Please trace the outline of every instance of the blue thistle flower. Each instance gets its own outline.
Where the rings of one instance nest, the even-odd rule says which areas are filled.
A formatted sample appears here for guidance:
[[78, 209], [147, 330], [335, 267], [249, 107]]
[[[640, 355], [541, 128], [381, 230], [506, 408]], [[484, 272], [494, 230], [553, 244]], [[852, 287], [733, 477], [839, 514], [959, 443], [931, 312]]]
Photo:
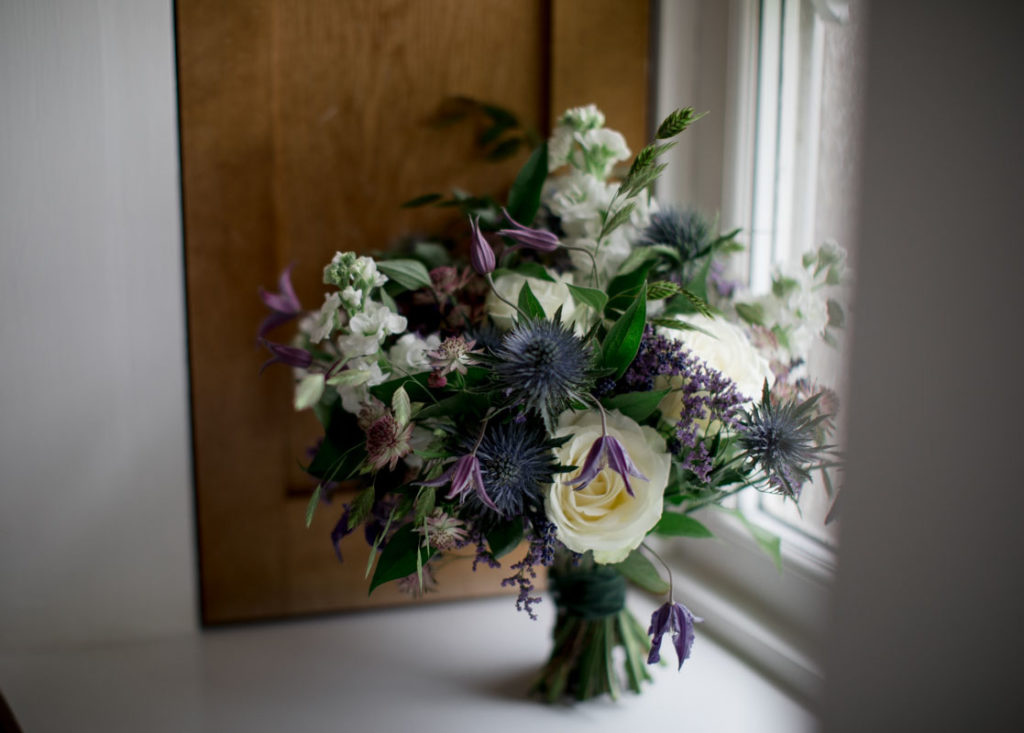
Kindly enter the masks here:
[[765, 479], [763, 489], [783, 494], [789, 498], [798, 499], [802, 484], [811, 478], [809, 471], [828, 447], [818, 445], [816, 435], [819, 425], [831, 416], [818, 414], [817, 405], [820, 395], [815, 395], [801, 402], [794, 399], [776, 402], [771, 399], [767, 383], [765, 382], [760, 403], [754, 406], [746, 417], [740, 421], [739, 443], [749, 462], [764, 473]]
[[[546, 433], [530, 422], [510, 422], [496, 425], [489, 425], [476, 451], [484, 487], [499, 514], [505, 518], [523, 515], [529, 509], [542, 507], [540, 490], [552, 482], [553, 475], [559, 468]], [[470, 503], [478, 503], [477, 498], [473, 497]]]
[[681, 264], [666, 274], [671, 280], [685, 284], [690, 282], [698, 271], [697, 261], [710, 254], [713, 242], [715, 238], [710, 225], [704, 217], [694, 210], [673, 208], [669, 208], [653, 214], [648, 225], [641, 234], [639, 244], [644, 246], [665, 245], [675, 249]]
[[592, 381], [589, 373], [592, 360], [592, 351], [572, 330], [556, 322], [545, 320], [530, 320], [519, 324], [505, 335], [500, 346], [496, 349], [493, 370], [499, 388], [513, 403], [541, 416], [547, 429], [551, 431], [558, 415], [573, 403], [583, 401]]

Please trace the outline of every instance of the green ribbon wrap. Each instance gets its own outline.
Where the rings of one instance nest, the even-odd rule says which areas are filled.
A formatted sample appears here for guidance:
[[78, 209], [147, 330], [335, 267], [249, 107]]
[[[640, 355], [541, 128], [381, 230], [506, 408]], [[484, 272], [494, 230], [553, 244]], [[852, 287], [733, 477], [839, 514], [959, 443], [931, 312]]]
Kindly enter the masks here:
[[573, 569], [550, 574], [552, 596], [559, 610], [572, 617], [588, 620], [595, 620], [614, 615], [625, 608], [626, 592], [626, 581], [623, 575], [613, 568], [598, 565], [590, 568]]

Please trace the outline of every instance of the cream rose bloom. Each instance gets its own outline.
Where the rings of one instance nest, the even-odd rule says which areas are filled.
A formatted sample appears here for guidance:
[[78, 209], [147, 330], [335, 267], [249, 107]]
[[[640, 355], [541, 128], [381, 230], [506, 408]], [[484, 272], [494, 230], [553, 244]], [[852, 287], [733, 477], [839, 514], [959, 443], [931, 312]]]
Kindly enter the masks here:
[[[630, 496], [620, 475], [606, 466], [586, 488], [575, 490], [568, 484], [576, 474], [565, 474], [547, 489], [546, 512], [549, 520], [556, 525], [557, 538], [571, 550], [582, 553], [592, 549], [596, 563], [618, 563], [639, 545], [662, 516], [663, 496], [669, 478], [670, 460], [664, 439], [654, 429], [640, 425], [617, 411], [607, 413], [607, 433], [621, 443], [638, 469], [648, 479], [631, 478], [635, 496]], [[583, 412], [566, 412], [561, 416], [555, 437], [573, 436], [554, 452], [560, 463], [582, 467], [592, 445], [602, 434], [600, 411], [592, 410]]]
[[[774, 377], [768, 359], [755, 348], [742, 328], [722, 318], [711, 318], [701, 315], [691, 315], [682, 319], [703, 331], [659, 329], [660, 334], [679, 342], [710, 366], [735, 382], [739, 393], [749, 400], [759, 400], [763, 383], [767, 379], [769, 386], [773, 385]], [[658, 407], [668, 421], [677, 420], [682, 410], [682, 393], [677, 390], [667, 394]], [[680, 386], [680, 377], [667, 378], [659, 377], [654, 385], [657, 389]]]
[[[520, 290], [525, 282], [529, 283], [531, 291], [541, 305], [548, 319], [552, 319], [560, 306], [562, 309], [561, 322], [566, 325], [574, 323], [574, 318], [576, 314], [575, 303], [567, 286], [569, 279], [553, 271], [548, 272], [556, 282], [547, 281], [512, 273], [501, 275], [495, 280], [494, 288], [510, 301], [514, 303], [518, 301]], [[512, 307], [497, 297], [491, 290], [487, 296], [485, 307], [487, 313], [500, 328], [507, 330], [512, 328], [516, 314]]]

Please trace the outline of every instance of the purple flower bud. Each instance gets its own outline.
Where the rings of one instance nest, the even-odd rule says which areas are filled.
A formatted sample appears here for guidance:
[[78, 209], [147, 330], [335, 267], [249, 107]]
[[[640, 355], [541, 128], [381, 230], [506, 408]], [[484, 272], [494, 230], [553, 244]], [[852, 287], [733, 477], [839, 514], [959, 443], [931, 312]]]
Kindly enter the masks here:
[[290, 275], [291, 265], [279, 275], [279, 283], [280, 293], [269, 293], [261, 288], [259, 294], [262, 301], [272, 312], [264, 320], [259, 327], [258, 336], [262, 337], [269, 331], [299, 315], [303, 311], [290, 281]]
[[559, 247], [559, 241], [556, 235], [548, 231], [526, 227], [516, 222], [503, 207], [502, 211], [506, 219], [511, 225], [513, 229], [503, 229], [496, 232], [500, 235], [510, 238], [522, 246], [545, 252], [551, 252]]
[[312, 364], [313, 358], [311, 353], [303, 349], [299, 348], [271, 342], [265, 339], [260, 340], [268, 349], [273, 356], [261, 366], [259, 373], [262, 373], [270, 365], [276, 363], [282, 363], [294, 367], [306, 369]]
[[471, 263], [476, 271], [482, 275], [486, 275], [494, 271], [496, 264], [495, 255], [493, 250], [480, 231], [477, 219], [471, 217], [470, 221], [471, 227], [471, 248], [470, 253]]
[[660, 647], [663, 635], [670, 630], [677, 657], [680, 670], [685, 659], [689, 657], [694, 639], [694, 623], [702, 620], [693, 615], [685, 606], [674, 602], [666, 602], [653, 613], [651, 623], [648, 632], [652, 637], [652, 643], [647, 662], [653, 664], [660, 661]]
[[583, 467], [577, 477], [569, 482], [575, 491], [585, 488], [606, 466], [621, 475], [625, 483], [629, 496], [635, 496], [629, 478], [631, 476], [645, 480], [649, 480], [638, 469], [632, 461], [627, 451], [617, 439], [609, 435], [603, 435], [594, 442], [585, 459]]

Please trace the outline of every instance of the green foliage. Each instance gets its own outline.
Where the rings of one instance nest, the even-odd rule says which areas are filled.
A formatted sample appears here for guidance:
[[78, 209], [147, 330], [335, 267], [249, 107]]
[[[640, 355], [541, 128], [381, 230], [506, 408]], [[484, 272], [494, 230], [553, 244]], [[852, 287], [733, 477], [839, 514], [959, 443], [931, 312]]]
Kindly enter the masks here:
[[486, 533], [487, 543], [493, 558], [497, 559], [513, 551], [522, 541], [524, 537], [524, 528], [523, 521], [519, 516], [496, 525]]
[[435, 551], [427, 547], [422, 547], [420, 535], [415, 532], [413, 524], [406, 524], [398, 529], [391, 537], [380, 554], [369, 588], [370, 593], [379, 586], [384, 583], [411, 575], [432, 557]]
[[765, 326], [765, 316], [763, 307], [759, 304], [735, 303], [737, 315], [749, 324], [760, 326]]
[[629, 580], [641, 588], [655, 594], [666, 594], [669, 589], [668, 583], [663, 579], [654, 565], [639, 549], [634, 549], [625, 560], [612, 566]]
[[399, 206], [402, 208], [415, 208], [438, 202], [443, 199], [443, 195], [439, 193], [429, 193], [415, 197], [404, 202]]
[[621, 377], [635, 357], [639, 348], [646, 320], [646, 301], [642, 298], [636, 298], [611, 328], [606, 336], [602, 345], [602, 366], [613, 370], [613, 374], [616, 379]]
[[540, 145], [531, 155], [520, 171], [509, 192], [507, 208], [513, 219], [524, 226], [531, 226], [539, 207], [542, 188], [548, 172], [548, 161], [547, 142]]
[[518, 299], [518, 307], [526, 316], [532, 319], [541, 319], [545, 318], [545, 313], [542, 306], [530, 288], [529, 281], [525, 281], [520, 289]]
[[668, 536], [673, 536], [697, 538], [705, 538], [713, 536], [712, 532], [700, 522], [685, 514], [666, 511], [652, 531], [657, 534]]
[[397, 259], [393, 260], [379, 260], [376, 268], [391, 280], [397, 283], [407, 290], [415, 290], [431, 286], [430, 276], [425, 266], [417, 260], [409, 259]]
[[572, 296], [577, 303], [589, 306], [598, 314], [602, 313], [608, 301], [608, 297], [606, 293], [597, 289], [582, 287], [569, 284], [567, 286]]
[[352, 441], [352, 435], [361, 435], [355, 417], [343, 410], [340, 404], [335, 404], [324, 424], [325, 433], [318, 450], [309, 466], [304, 470], [322, 482], [347, 480], [356, 474], [366, 457], [365, 444], [361, 441]]
[[626, 202], [611, 213], [611, 209], [607, 212], [599, 235], [598, 240], [602, 239], [620, 226], [628, 221], [635, 207], [635, 202]]
[[306, 527], [309, 528], [313, 518], [315, 510], [322, 496], [322, 484], [318, 484], [314, 490], [306, 507], [305, 520]]
[[351, 530], [363, 523], [370, 514], [375, 500], [376, 490], [372, 485], [362, 490], [351, 504], [348, 525], [348, 529]]
[[498, 268], [492, 274], [495, 279], [504, 274], [515, 274], [547, 282], [558, 282], [550, 274], [544, 266], [536, 262], [530, 261], [522, 262], [511, 268]]
[[750, 533], [758, 547], [768, 555], [780, 573], [783, 569], [781, 551], [781, 538], [775, 534], [754, 523], [750, 522], [740, 510], [718, 507], [723, 511], [737, 518]]
[[674, 111], [667, 117], [661, 123], [656, 134], [656, 139], [666, 139], [674, 137], [684, 131], [690, 124], [704, 116], [705, 113], [696, 116], [692, 107], [685, 107]]
[[421, 486], [418, 491], [414, 504], [414, 524], [420, 527], [424, 522], [425, 518], [433, 512], [436, 501], [436, 488], [429, 486]]
[[640, 424], [657, 410], [659, 402], [672, 390], [668, 389], [624, 393], [603, 398], [600, 403], [608, 410], [617, 410]]

